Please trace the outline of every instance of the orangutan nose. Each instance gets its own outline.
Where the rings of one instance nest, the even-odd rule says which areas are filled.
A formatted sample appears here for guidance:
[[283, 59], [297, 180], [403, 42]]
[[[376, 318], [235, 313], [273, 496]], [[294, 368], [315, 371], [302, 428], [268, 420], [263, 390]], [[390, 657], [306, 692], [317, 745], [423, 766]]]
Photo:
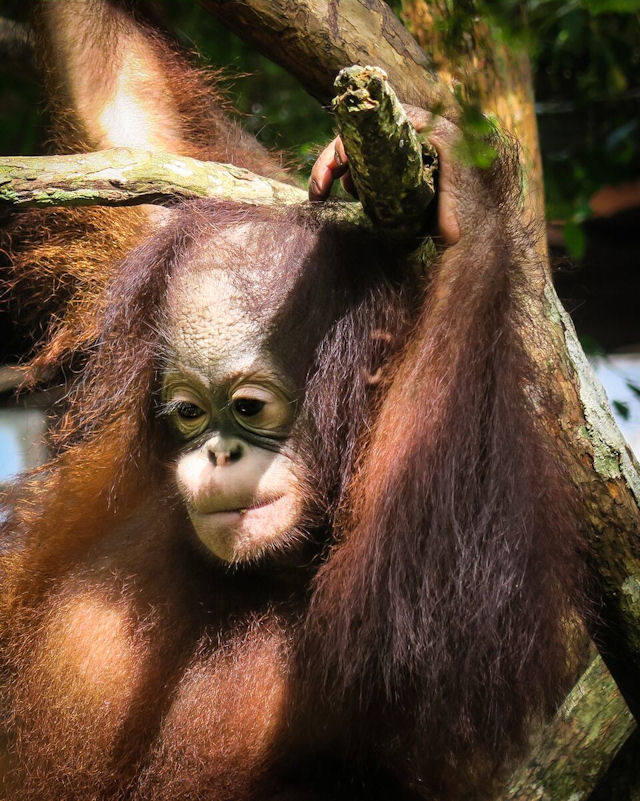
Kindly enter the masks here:
[[211, 462], [217, 467], [222, 467], [239, 461], [243, 454], [243, 446], [241, 442], [235, 439], [229, 439], [218, 437], [213, 437], [207, 444], [208, 455]]

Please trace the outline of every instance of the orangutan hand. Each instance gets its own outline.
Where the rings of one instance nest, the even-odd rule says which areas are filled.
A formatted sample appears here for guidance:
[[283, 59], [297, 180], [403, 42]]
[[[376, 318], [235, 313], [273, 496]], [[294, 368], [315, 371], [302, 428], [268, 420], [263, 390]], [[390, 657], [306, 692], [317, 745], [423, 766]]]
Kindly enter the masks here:
[[[460, 239], [460, 230], [457, 199], [455, 189], [457, 183], [455, 179], [456, 165], [452, 149], [459, 138], [459, 129], [452, 123], [423, 109], [412, 106], [404, 106], [405, 110], [410, 121], [418, 132], [427, 130], [429, 140], [438, 152], [439, 164], [438, 199], [438, 233], [445, 245], [454, 245]], [[356, 195], [355, 188], [349, 170], [348, 159], [341, 138], [337, 136], [319, 155], [312, 170], [309, 185], [309, 198], [313, 201], [321, 201], [329, 196], [334, 181], [339, 178], [347, 192]]]

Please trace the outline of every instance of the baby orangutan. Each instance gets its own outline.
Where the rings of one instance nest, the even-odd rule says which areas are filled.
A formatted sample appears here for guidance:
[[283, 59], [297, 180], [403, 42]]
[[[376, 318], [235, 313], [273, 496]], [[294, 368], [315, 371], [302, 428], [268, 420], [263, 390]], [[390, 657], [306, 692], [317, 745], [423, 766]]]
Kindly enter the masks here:
[[[517, 154], [496, 139], [497, 159], [486, 171], [462, 166], [452, 157], [457, 131], [444, 121], [428, 118], [441, 161], [438, 258], [426, 277], [409, 267], [409, 253], [372, 233], [328, 222], [316, 203], [283, 210], [212, 201], [188, 202], [161, 215], [149, 209], [69, 210], [28, 215], [14, 223], [11, 283], [14, 298], [53, 312], [55, 324], [36, 364], [73, 366], [65, 411], [54, 432], [56, 454], [44, 468], [18, 480], [8, 493], [0, 551], [0, 700], [6, 744], [3, 796], [8, 801], [447, 801], [485, 797], [504, 763], [526, 740], [530, 719], [554, 708], [569, 671], [566, 625], [581, 567], [573, 490], [541, 420], [555, 412], [553, 390], [544, 387], [521, 339], [532, 297], [524, 274], [541, 269], [520, 209]], [[58, 0], [41, 5], [39, 23], [62, 112], [58, 140], [83, 150], [130, 142], [243, 164], [266, 174], [276, 171], [266, 155], [225, 119], [202, 76], [128, 2]], [[330, 150], [314, 170], [318, 198], [338, 171]]]

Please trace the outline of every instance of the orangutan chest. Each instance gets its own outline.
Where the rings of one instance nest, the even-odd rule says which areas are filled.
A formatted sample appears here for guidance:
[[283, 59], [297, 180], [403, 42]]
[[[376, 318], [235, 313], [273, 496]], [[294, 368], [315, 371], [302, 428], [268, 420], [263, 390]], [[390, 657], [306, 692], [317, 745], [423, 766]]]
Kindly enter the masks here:
[[268, 767], [275, 742], [282, 727], [287, 668], [286, 643], [275, 620], [252, 620], [225, 632], [211, 627], [183, 628], [176, 619], [155, 608], [140, 609], [125, 592], [116, 597], [99, 588], [60, 592], [14, 642], [9, 704], [14, 711], [11, 793], [22, 799], [69, 799], [114, 793], [116, 786], [136, 787], [131, 798], [146, 799], [174, 798], [206, 791], [223, 800], [231, 776], [236, 798], [240, 786], [250, 795], [250, 787]]

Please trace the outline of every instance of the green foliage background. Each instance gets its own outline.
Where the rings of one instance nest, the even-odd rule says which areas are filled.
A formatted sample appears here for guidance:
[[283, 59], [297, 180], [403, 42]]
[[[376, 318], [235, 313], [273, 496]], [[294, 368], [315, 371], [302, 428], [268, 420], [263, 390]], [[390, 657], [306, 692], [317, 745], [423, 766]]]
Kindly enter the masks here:
[[[462, 34], [475, 15], [483, 15], [514, 47], [528, 47], [533, 60], [538, 114], [546, 184], [548, 217], [567, 221], [567, 243], [577, 256], [581, 246], [578, 224], [589, 215], [588, 198], [600, 186], [640, 177], [640, 0], [443, 0], [448, 6], [448, 35], [453, 38]], [[307, 172], [319, 147], [333, 135], [329, 114], [303, 92], [292, 77], [237, 39], [194, 3], [173, 1], [157, 3], [159, 9], [184, 46], [200, 52], [207, 64], [222, 68], [229, 78], [228, 93], [245, 126], [268, 146], [283, 150], [287, 157]], [[31, 154], [41, 150], [46, 126], [40, 89], [36, 79], [26, 71], [0, 65], [0, 153]], [[2, 15], [7, 18], [26, 21], [24, 0], [3, 0]], [[398, 0], [390, 5], [401, 17], [403, 4]]]

